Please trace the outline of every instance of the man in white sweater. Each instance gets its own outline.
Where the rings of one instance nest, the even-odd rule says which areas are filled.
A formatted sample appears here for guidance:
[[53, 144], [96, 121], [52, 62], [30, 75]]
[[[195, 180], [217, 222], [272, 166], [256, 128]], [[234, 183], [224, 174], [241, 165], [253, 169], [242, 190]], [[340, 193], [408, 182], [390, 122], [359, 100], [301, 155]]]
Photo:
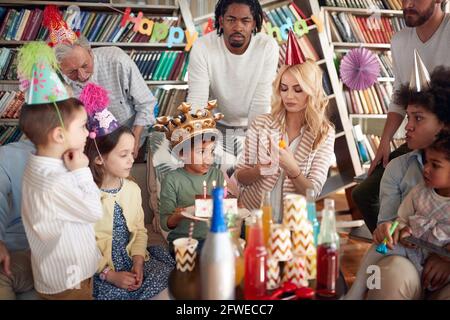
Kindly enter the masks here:
[[279, 48], [276, 42], [272, 37], [260, 33], [263, 18], [262, 9], [258, 1], [254, 0], [219, 0], [216, 6], [215, 15], [215, 26], [218, 33], [212, 32], [202, 37], [195, 42], [191, 51], [188, 69], [189, 81], [189, 89], [188, 102], [192, 104], [194, 110], [205, 107], [209, 98], [218, 100], [218, 111], [225, 115], [224, 119], [219, 123], [218, 128], [223, 132], [227, 129], [245, 129], [256, 116], [270, 111], [271, 86], [276, 74], [279, 55]]
[[[391, 41], [391, 47], [395, 80], [394, 85], [394, 94], [402, 84], [409, 83], [412, 70], [414, 66], [414, 49], [417, 50], [427, 69], [431, 73], [437, 65], [450, 66], [450, 14], [444, 12], [445, 0], [402, 0], [403, 14], [407, 28], [402, 29], [394, 35]], [[379, 187], [384, 168], [391, 159], [409, 151], [404, 145], [390, 155], [390, 141], [405, 117], [405, 107], [396, 105], [391, 98], [386, 122], [380, 144], [375, 158], [369, 170], [369, 177], [352, 191], [352, 196], [364, 217], [365, 222], [372, 233], [376, 227], [379, 208]]]

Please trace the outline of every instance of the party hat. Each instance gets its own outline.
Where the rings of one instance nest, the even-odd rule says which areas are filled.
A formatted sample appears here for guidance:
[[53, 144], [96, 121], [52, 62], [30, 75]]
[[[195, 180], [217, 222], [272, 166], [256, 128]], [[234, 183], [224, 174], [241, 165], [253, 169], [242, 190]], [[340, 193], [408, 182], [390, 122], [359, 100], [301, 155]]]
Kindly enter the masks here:
[[420, 92], [430, 87], [430, 76], [428, 71], [425, 66], [416, 49], [414, 49], [414, 68], [411, 77], [409, 88], [417, 92]]
[[56, 72], [58, 69], [56, 58], [52, 49], [43, 42], [30, 42], [19, 49], [18, 58], [18, 73], [21, 77], [21, 82], [26, 84], [24, 88], [28, 90], [26, 97], [26, 102], [28, 105], [37, 104], [41, 104], [66, 100], [70, 97], [65, 87]]
[[47, 5], [44, 10], [43, 17], [43, 26], [49, 30], [49, 35], [50, 41], [49, 45], [53, 47], [54, 46], [60, 44], [73, 44], [77, 40], [79, 35], [71, 29], [63, 19], [63, 18], [56, 5]]
[[86, 84], [80, 94], [79, 99], [83, 104], [88, 115], [88, 126], [90, 133], [90, 138], [94, 139], [97, 137], [103, 136], [111, 133], [118, 128], [120, 124], [111, 112], [107, 108], [110, 102], [107, 91], [101, 86], [100, 86], [91, 82]]
[[304, 63], [306, 60], [304, 55], [300, 48], [300, 47], [293, 31], [291, 30], [290, 29], [288, 36], [287, 46], [286, 51], [285, 65], [289, 65], [290, 66]]

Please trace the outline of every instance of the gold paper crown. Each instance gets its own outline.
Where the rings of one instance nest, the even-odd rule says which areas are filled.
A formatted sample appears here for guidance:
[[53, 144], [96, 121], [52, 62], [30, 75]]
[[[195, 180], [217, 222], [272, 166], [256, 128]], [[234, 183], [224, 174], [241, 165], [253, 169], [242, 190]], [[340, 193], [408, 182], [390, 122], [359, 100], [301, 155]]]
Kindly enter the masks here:
[[212, 110], [216, 107], [217, 103], [217, 100], [208, 101], [206, 108], [196, 111], [193, 115], [191, 112], [191, 104], [184, 102], [176, 109], [181, 113], [175, 117], [166, 116], [158, 117], [157, 122], [153, 127], [156, 131], [164, 132], [167, 138], [171, 143], [173, 151], [177, 151], [185, 141], [187, 141], [200, 134], [210, 134], [218, 136], [219, 132], [216, 128], [216, 122], [220, 120], [225, 116], [221, 113], [217, 113], [213, 114]]

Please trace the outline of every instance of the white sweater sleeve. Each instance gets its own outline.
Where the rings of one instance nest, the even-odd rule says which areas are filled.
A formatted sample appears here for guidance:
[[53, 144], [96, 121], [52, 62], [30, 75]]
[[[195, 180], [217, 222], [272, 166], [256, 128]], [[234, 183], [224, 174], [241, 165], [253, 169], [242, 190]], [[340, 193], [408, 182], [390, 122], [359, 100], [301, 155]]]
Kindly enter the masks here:
[[258, 83], [249, 108], [248, 115], [248, 123], [249, 127], [252, 122], [257, 116], [262, 114], [269, 113], [271, 108], [270, 106], [272, 91], [272, 83], [274, 80], [276, 75], [279, 57], [279, 48], [275, 40], [270, 42], [270, 45], [264, 58], [265, 59], [262, 76], [258, 79]]
[[202, 108], [206, 106], [209, 97], [209, 93], [210, 81], [208, 72], [207, 57], [206, 48], [199, 42], [201, 41], [196, 41], [191, 50], [188, 67], [188, 83], [189, 91], [187, 99], [187, 102], [192, 105], [192, 112]]

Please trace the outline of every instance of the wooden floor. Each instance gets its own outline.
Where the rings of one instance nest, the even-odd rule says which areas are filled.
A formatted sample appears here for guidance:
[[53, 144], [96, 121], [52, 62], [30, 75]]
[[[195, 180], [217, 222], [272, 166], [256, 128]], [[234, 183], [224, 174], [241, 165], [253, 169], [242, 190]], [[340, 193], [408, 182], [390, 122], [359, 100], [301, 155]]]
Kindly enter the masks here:
[[[347, 284], [349, 287], [353, 283], [360, 261], [369, 247], [370, 247], [370, 243], [354, 239], [349, 238], [348, 233], [344, 232], [340, 232], [341, 246], [340, 263], [341, 269], [344, 275]], [[335, 205], [336, 211], [342, 213], [337, 215], [336, 220], [351, 220], [351, 216], [348, 212], [348, 205], [344, 193], [337, 193], [330, 197], [335, 200]], [[153, 245], [162, 244], [167, 244], [159, 233], [154, 232], [152, 225], [146, 225], [149, 232], [149, 244]], [[317, 209], [320, 210], [323, 208], [323, 201], [317, 202]]]

